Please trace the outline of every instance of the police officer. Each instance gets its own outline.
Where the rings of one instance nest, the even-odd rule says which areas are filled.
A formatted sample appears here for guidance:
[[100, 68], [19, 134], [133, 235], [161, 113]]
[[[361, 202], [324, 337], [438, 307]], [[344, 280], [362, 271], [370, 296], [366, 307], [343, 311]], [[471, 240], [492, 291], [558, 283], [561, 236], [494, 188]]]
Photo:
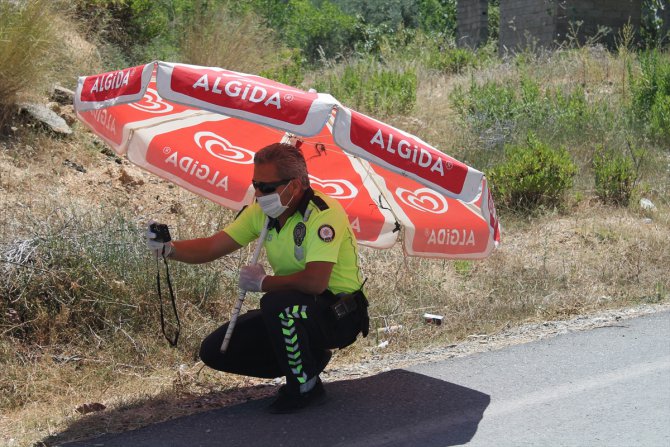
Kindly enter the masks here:
[[188, 263], [209, 262], [236, 250], [258, 238], [268, 216], [269, 229], [264, 245], [273, 274], [268, 274], [260, 264], [245, 266], [240, 270], [239, 283], [241, 289], [264, 293], [258, 308], [240, 316], [226, 352], [222, 355], [220, 348], [229, 323], [222, 325], [202, 342], [200, 356], [204, 363], [217, 370], [263, 378], [286, 377], [286, 385], [281, 387], [269, 410], [274, 413], [292, 413], [325, 398], [325, 391], [319, 376], [331, 357], [330, 349], [343, 347], [353, 343], [360, 332], [367, 336], [368, 325], [367, 302], [362, 291], [363, 282], [358, 264], [357, 243], [344, 210], [336, 200], [311, 189], [305, 160], [300, 150], [292, 145], [276, 143], [263, 148], [255, 155], [253, 179], [256, 201], [244, 209], [233, 222], [221, 231], [207, 238], [162, 243], [154, 240], [154, 232], [147, 232], [148, 245], [157, 255]]

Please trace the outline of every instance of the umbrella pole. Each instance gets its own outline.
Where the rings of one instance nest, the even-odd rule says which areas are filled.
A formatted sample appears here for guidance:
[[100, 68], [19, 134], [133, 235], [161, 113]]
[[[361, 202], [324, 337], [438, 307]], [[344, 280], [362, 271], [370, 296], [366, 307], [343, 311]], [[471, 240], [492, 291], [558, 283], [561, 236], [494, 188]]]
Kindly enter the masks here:
[[[220, 350], [221, 353], [225, 353], [227, 349], [242, 306], [246, 295], [247, 290], [240, 289], [238, 299], [236, 303], [225, 335]], [[255, 247], [251, 262], [251, 264], [257, 264], [261, 249], [268, 232], [268, 228], [269, 218], [266, 218], [265, 223], [263, 227], [257, 243]]]

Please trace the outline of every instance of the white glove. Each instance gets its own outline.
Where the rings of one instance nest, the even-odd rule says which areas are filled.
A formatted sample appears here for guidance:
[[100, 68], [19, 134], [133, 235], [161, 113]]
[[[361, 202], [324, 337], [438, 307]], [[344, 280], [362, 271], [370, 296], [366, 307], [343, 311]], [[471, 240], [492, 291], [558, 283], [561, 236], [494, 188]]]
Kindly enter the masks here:
[[147, 223], [147, 229], [145, 234], [147, 246], [148, 246], [149, 250], [153, 252], [156, 258], [164, 257], [167, 258], [174, 252], [174, 246], [171, 241], [167, 243], [155, 240], [156, 235], [150, 228], [151, 224], [158, 223], [152, 220]]
[[257, 264], [242, 267], [240, 271], [239, 282], [239, 287], [243, 290], [257, 292], [262, 292], [262, 285], [263, 281], [267, 275], [262, 265]]

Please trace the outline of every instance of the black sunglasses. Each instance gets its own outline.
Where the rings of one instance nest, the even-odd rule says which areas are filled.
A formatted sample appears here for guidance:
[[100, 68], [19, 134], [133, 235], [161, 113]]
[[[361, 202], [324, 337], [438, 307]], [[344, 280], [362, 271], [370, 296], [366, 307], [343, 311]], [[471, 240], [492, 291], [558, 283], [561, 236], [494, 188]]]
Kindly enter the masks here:
[[278, 187], [287, 184], [294, 179], [290, 178], [289, 179], [285, 179], [274, 182], [259, 182], [252, 180], [252, 184], [254, 188], [264, 194], [274, 193]]

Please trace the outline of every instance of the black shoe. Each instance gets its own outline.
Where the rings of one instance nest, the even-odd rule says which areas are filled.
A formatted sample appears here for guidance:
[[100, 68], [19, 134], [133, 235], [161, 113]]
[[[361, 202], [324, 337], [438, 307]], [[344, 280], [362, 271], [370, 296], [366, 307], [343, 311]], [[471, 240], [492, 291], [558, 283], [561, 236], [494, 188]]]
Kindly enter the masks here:
[[325, 389], [320, 379], [318, 377], [315, 386], [309, 391], [305, 393], [292, 393], [285, 386], [280, 388], [278, 395], [274, 402], [269, 407], [269, 412], [275, 414], [284, 414], [293, 413], [301, 410], [310, 405], [316, 405], [324, 402], [326, 397]]

